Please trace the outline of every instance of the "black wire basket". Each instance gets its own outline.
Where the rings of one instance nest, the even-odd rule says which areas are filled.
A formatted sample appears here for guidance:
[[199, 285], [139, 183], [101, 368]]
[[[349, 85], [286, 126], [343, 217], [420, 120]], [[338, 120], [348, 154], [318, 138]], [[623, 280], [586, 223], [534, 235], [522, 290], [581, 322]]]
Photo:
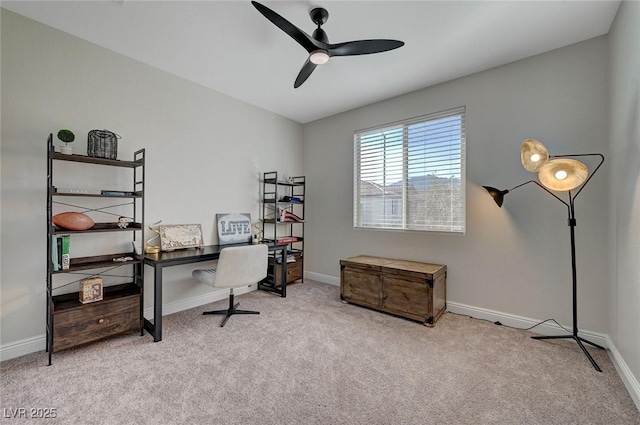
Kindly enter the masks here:
[[120, 136], [108, 130], [91, 130], [88, 134], [88, 140], [87, 155], [94, 157], [113, 159], [113, 160], [117, 159], [117, 142]]

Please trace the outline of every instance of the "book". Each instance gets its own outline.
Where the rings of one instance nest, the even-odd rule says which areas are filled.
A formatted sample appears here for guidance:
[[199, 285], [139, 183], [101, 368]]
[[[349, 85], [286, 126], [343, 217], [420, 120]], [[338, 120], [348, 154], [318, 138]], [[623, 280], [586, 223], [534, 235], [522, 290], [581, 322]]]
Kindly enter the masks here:
[[101, 194], [101, 191], [97, 189], [90, 189], [70, 188], [56, 188], [55, 191], [56, 193], [77, 194]]
[[58, 271], [60, 266], [59, 264], [58, 255], [58, 251], [57, 242], [58, 238], [57, 235], [52, 235], [51, 256], [52, 256], [51, 261], [52, 261], [53, 271]]
[[135, 195], [135, 192], [131, 191], [127, 191], [107, 190], [102, 190], [99, 192], [103, 195], [110, 196], [131, 196]]
[[55, 248], [57, 252], [57, 258], [58, 270], [62, 270], [62, 262], [61, 264], [62, 256], [62, 239], [59, 235], [56, 239], [56, 246]]
[[63, 240], [61, 244], [62, 253], [60, 261], [62, 270], [68, 270], [70, 267], [70, 235], [66, 234], [59, 237]]
[[[286, 263], [292, 263], [297, 261], [294, 254], [293, 253], [289, 253], [287, 254]], [[281, 257], [276, 257], [276, 262], [277, 264], [281, 264], [282, 262], [282, 257], [280, 256]]]
[[282, 238], [277, 238], [276, 241], [278, 243], [286, 243], [297, 242], [299, 238], [295, 237], [280, 237]]

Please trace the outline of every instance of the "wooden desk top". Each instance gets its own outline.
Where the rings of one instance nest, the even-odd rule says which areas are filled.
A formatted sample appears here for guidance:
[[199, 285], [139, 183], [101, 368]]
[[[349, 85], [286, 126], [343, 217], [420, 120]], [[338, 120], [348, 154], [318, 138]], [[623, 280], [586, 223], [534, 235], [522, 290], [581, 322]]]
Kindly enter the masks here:
[[[222, 249], [229, 247], [246, 246], [251, 245], [251, 243], [239, 243], [241, 244], [221, 245], [208, 245], [197, 248], [189, 248], [171, 251], [163, 251], [157, 254], [151, 254], [145, 253], [144, 258], [144, 263], [154, 267], [159, 266], [163, 267], [179, 265], [214, 260], [218, 259]], [[270, 250], [281, 248], [287, 244], [267, 244]]]

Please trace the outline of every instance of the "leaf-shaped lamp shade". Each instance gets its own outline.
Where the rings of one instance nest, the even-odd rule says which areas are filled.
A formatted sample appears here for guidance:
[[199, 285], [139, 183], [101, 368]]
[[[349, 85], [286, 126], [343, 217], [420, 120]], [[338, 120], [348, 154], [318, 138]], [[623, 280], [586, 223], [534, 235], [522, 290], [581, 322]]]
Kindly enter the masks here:
[[568, 191], [576, 188], [583, 184], [587, 178], [589, 172], [587, 166], [583, 163], [577, 160], [566, 158], [557, 158], [549, 161], [541, 167], [538, 173], [538, 177], [543, 186], [551, 190], [558, 191]]
[[534, 172], [539, 171], [541, 167], [549, 161], [549, 154], [547, 149], [544, 144], [537, 140], [533, 139], [527, 139], [523, 141], [521, 148], [521, 161], [523, 166], [527, 171]]

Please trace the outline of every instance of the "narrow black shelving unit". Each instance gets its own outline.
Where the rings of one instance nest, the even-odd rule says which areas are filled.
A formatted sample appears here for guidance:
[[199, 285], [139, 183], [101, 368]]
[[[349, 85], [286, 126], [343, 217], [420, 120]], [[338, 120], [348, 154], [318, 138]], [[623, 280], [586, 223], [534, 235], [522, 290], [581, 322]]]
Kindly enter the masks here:
[[263, 241], [271, 243], [287, 243], [288, 261], [283, 265], [281, 259], [274, 257], [270, 258], [269, 274], [274, 278], [270, 279], [278, 285], [281, 280], [281, 272], [286, 274], [286, 283], [303, 282], [304, 274], [304, 237], [305, 215], [305, 199], [306, 181], [305, 176], [298, 176], [285, 179], [275, 171], [263, 173], [262, 184], [261, 216]]
[[[137, 331], [142, 333], [144, 274], [142, 254], [135, 253], [134, 246], [142, 247], [144, 223], [145, 152], [144, 148], [135, 152], [133, 161], [124, 161], [55, 152], [52, 133], [48, 137], [47, 172], [47, 284], [46, 317], [46, 350], [48, 354], [48, 365], [52, 364], [52, 353], [58, 351], [123, 333]], [[112, 195], [58, 191], [54, 184], [54, 165], [56, 161], [131, 169], [133, 174], [130, 192]], [[122, 252], [81, 257], [71, 255], [68, 268], [55, 270], [53, 259], [53, 239], [59, 235], [68, 235], [72, 238], [79, 234], [91, 235], [96, 233], [130, 234], [132, 243], [130, 248]], [[128, 210], [133, 221], [122, 228], [114, 217], [111, 222], [96, 222], [92, 228], [80, 231], [60, 228], [53, 224], [54, 206], [70, 211], [108, 214], [113, 217], [119, 214], [103, 211], [112, 208], [124, 208]], [[78, 292], [54, 294], [57, 290], [79, 282], [89, 276], [110, 276], [108, 272], [117, 268], [119, 272], [128, 266], [132, 268], [116, 276], [120, 279], [130, 279], [130, 282], [114, 284], [103, 288], [103, 300], [85, 304], [80, 302]], [[66, 198], [76, 198], [76, 201], [90, 198], [117, 199], [118, 204], [92, 208], [71, 204]], [[54, 286], [54, 276], [65, 274], [83, 276], [59, 286]], [[101, 272], [87, 273], [99, 269], [108, 269]]]

